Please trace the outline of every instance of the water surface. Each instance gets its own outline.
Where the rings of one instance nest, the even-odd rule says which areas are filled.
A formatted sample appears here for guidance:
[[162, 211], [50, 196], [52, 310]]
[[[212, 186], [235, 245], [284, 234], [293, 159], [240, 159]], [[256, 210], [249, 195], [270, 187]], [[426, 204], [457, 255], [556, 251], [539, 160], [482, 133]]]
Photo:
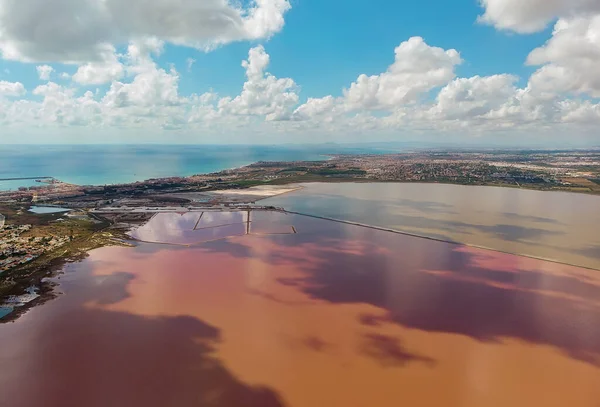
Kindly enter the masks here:
[[37, 187], [46, 186], [46, 184], [36, 182], [33, 178], [29, 180], [18, 180], [0, 181], [0, 191], [10, 191], [17, 190], [22, 187]]
[[[0, 325], [0, 405], [13, 407], [50, 406], [239, 407], [386, 406], [443, 406], [447, 407], [516, 406], [596, 407], [600, 396], [600, 280], [597, 271], [282, 213], [253, 212], [247, 220], [250, 224], [243, 235], [178, 247], [178, 231], [197, 232], [192, 215], [160, 214], [136, 233], [151, 233], [155, 243], [139, 243], [136, 248], [108, 247], [93, 251], [85, 261], [68, 265], [58, 281], [62, 295], [11, 323]], [[210, 215], [215, 230], [232, 217]], [[292, 228], [298, 233], [275, 234]]]
[[498, 250], [556, 260], [576, 265], [600, 269], [600, 196], [559, 192], [537, 191], [510, 188], [429, 184], [375, 183], [309, 183], [301, 190], [261, 201], [265, 204], [284, 207], [289, 210], [369, 224], [435, 238], [491, 248]]
[[[354, 153], [389, 153], [398, 151], [370, 148], [352, 148], [341, 146], [309, 146], [289, 145], [285, 146], [237, 145], [46, 145], [0, 145], [0, 178], [31, 177], [51, 176], [65, 182], [81, 185], [98, 185], [126, 183], [161, 177], [184, 176], [214, 172], [247, 165], [259, 161], [279, 161], [324, 160], [327, 154]], [[20, 181], [0, 181], [0, 189], [15, 189], [21, 186], [41, 185], [31, 180]]]
[[54, 207], [38, 206], [31, 206], [29, 210], [29, 212], [31, 212], [37, 214], [48, 214], [61, 213], [68, 212], [71, 210], [67, 208]]

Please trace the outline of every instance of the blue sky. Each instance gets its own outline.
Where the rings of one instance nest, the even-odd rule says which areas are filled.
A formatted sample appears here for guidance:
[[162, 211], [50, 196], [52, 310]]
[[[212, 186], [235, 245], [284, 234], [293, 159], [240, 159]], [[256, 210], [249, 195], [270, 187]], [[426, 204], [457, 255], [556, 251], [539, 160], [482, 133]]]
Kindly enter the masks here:
[[[341, 94], [341, 90], [363, 73], [370, 75], [379, 73], [394, 61], [393, 49], [401, 42], [413, 36], [422, 36], [428, 43], [444, 48], [454, 48], [460, 51], [466, 62], [457, 69], [458, 76], [489, 75], [500, 73], [512, 73], [520, 76], [525, 80], [533, 70], [524, 63], [530, 50], [542, 45], [549, 37], [551, 26], [540, 33], [523, 36], [498, 31], [492, 27], [475, 22], [483, 10], [476, 0], [461, 0], [450, 2], [442, 0], [406, 1], [372, 0], [366, 8], [363, 1], [346, 0], [342, 9], [338, 1], [295, 0], [286, 16], [285, 28], [270, 40], [233, 43], [208, 53], [191, 48], [168, 45], [158, 61], [161, 67], [168, 68], [172, 62], [181, 74], [181, 91], [183, 95], [213, 90], [225, 94], [236, 94], [244, 83], [244, 71], [239, 63], [247, 57], [249, 46], [263, 43], [271, 56], [270, 72], [279, 77], [293, 77], [301, 87], [304, 98]], [[0, 70], [9, 69], [11, 74], [2, 73], [2, 78], [20, 81], [30, 89], [40, 83], [34, 64], [22, 64], [14, 61], [0, 60]], [[75, 67], [51, 64], [59, 70], [75, 73]], [[192, 71], [187, 73], [187, 58], [197, 59]]]
[[[525, 59], [532, 49], [543, 44], [548, 37], [547, 32], [522, 37], [499, 32], [492, 27], [476, 23], [477, 18], [483, 10], [475, 0], [446, 1], [442, 0], [406, 1], [373, 0], [366, 7], [364, 1], [349, 0], [342, 9], [337, 1], [297, 0], [297, 6], [289, 13], [285, 29], [268, 43], [268, 49], [273, 59], [271, 71], [277, 76], [292, 76], [308, 94], [318, 96], [337, 95], [362, 73], [373, 75], [381, 72], [394, 61], [393, 49], [412, 36], [421, 36], [430, 44], [446, 49], [454, 48], [460, 51], [466, 62], [456, 70], [459, 76], [488, 75], [508, 72], [526, 76], [532, 70], [524, 66]], [[241, 48], [236, 58], [244, 57], [245, 50]]]
[[[90, 142], [82, 133], [116, 142], [174, 141], [199, 142], [295, 142], [383, 140], [491, 140], [519, 140], [525, 133], [533, 142], [600, 145], [596, 131], [600, 123], [600, 75], [591, 69], [600, 59], [600, 8], [592, 4], [572, 5], [570, 1], [560, 0], [550, 5], [541, 0], [381, 1], [260, 0], [239, 5], [220, 0], [184, 0], [175, 8], [167, 0], [138, 1], [105, 9], [68, 6], [75, 0], [21, 0], [18, 5], [0, 4], [0, 55], [0, 141], [15, 142], [25, 138], [31, 142]], [[257, 68], [254, 78], [247, 75], [248, 66]], [[151, 10], [140, 17], [139, 3]], [[572, 44], [582, 44], [585, 60]], [[165, 26], [162, 21], [173, 21], [173, 26]], [[47, 9], [36, 12], [42, 2]], [[395, 57], [397, 46], [403, 50]]]

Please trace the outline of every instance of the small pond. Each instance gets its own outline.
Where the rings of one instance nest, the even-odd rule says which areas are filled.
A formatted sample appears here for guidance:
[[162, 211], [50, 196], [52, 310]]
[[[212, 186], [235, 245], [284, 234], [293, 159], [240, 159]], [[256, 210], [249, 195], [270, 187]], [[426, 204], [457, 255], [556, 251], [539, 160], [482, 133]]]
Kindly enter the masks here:
[[61, 213], [68, 212], [71, 210], [66, 208], [52, 207], [36, 206], [32, 206], [29, 210], [30, 212], [38, 214], [46, 214]]

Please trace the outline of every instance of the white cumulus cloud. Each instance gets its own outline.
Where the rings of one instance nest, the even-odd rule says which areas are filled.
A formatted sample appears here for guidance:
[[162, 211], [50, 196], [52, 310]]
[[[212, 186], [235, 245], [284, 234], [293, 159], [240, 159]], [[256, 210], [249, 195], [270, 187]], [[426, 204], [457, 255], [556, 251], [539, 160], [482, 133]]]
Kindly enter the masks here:
[[340, 105], [340, 101], [330, 95], [322, 98], [308, 98], [308, 100], [294, 111], [294, 119], [299, 120], [307, 120], [315, 118], [320, 118], [328, 121], [332, 121], [335, 114], [343, 113], [339, 107]]
[[437, 87], [443, 86], [455, 77], [454, 67], [462, 62], [460, 55], [455, 49], [446, 50], [436, 47], [429, 46], [421, 37], [413, 37], [398, 46], [395, 50], [395, 62], [382, 74], [370, 76], [362, 75], [344, 91], [345, 102], [350, 110], [356, 109], [383, 110], [392, 108], [417, 101], [423, 94]]
[[480, 21], [490, 24], [500, 29], [510, 30], [521, 33], [531, 33], [543, 30], [547, 25], [558, 18], [590, 15], [600, 12], [600, 2], [597, 0], [480, 0], [482, 6], [485, 10], [484, 14], [480, 17]]
[[600, 104], [595, 104], [589, 101], [580, 102], [569, 100], [565, 100], [560, 103], [560, 108], [562, 115], [562, 121], [570, 123], [576, 123], [596, 126], [600, 125]]
[[[52, 129], [62, 132], [72, 126], [85, 126], [92, 131], [152, 135], [168, 130], [177, 133], [231, 137], [238, 135], [277, 138], [311, 134], [315, 137], [366, 137], [370, 135], [429, 134], [441, 137], [448, 134], [472, 135], [499, 134], [508, 129], [514, 134], [529, 134], [559, 131], [569, 134], [593, 134], [600, 123], [600, 105], [593, 98], [597, 91], [597, 75], [594, 69], [596, 21], [589, 18], [560, 19], [553, 36], [548, 43], [531, 53], [528, 63], [542, 66], [523, 87], [519, 87], [522, 78], [507, 74], [456, 78], [455, 68], [462, 62], [459, 51], [431, 46], [418, 36], [401, 43], [396, 49], [394, 63], [378, 75], [363, 75], [336, 95], [308, 99], [300, 105], [299, 87], [292, 78], [280, 78], [268, 72], [271, 58], [263, 46], [250, 48], [247, 60], [242, 62], [246, 79], [240, 94], [228, 96], [212, 92], [190, 95], [180, 91], [180, 76], [173, 66], [165, 69], [156, 62], [166, 43], [158, 37], [145, 37], [130, 41], [126, 51], [120, 55], [112, 45], [105, 48], [101, 59], [81, 65], [70, 82], [49, 82], [34, 89], [32, 99], [23, 98], [25, 87], [17, 82], [0, 82], [0, 124], [4, 133], [19, 134], [21, 128]], [[553, 71], [571, 71], [564, 82], [556, 74], [543, 81], [541, 75]], [[92, 92], [78, 85], [109, 84]]]
[[447, 50], [429, 45], [420, 37], [413, 37], [398, 46], [395, 50], [395, 62], [381, 74], [369, 76], [362, 74], [346, 89], [342, 90], [342, 96], [336, 98], [331, 95], [321, 98], [310, 98], [294, 111], [293, 119], [298, 121], [318, 119], [330, 122], [353, 113], [364, 111], [394, 111], [417, 102], [431, 90], [447, 85], [455, 76], [455, 66], [462, 62], [459, 52], [453, 49]]
[[515, 97], [517, 90], [515, 83], [519, 79], [515, 76], [503, 74], [485, 77], [476, 76], [469, 78], [460, 78], [456, 79], [442, 89], [437, 96], [435, 105], [429, 110], [433, 117], [446, 120], [468, 120], [480, 119], [492, 116]]
[[79, 66], [77, 72], [73, 75], [72, 79], [76, 82], [83, 85], [98, 85], [111, 82], [122, 78], [124, 74], [124, 65], [120, 62], [115, 50], [112, 46], [107, 46], [107, 48], [102, 56], [102, 60], [88, 63]]
[[583, 94], [598, 98], [600, 93], [600, 15], [592, 17], [584, 17], [569, 19], [562, 19], [557, 22], [551, 39], [543, 46], [532, 51], [527, 60], [528, 65], [543, 65], [540, 69], [532, 75], [530, 82], [532, 89], [542, 93], [558, 93], [567, 92], [579, 95]]
[[36, 69], [38, 73], [39, 79], [42, 80], [48, 81], [49, 80], [51, 75], [54, 70], [55, 69], [48, 65], [40, 65], [42, 66], [37, 66]]
[[26, 92], [24, 85], [20, 82], [16, 82], [0, 81], [0, 97], [5, 96], [16, 97], [24, 95]]
[[120, 45], [136, 39], [152, 37], [171, 43], [205, 49], [235, 41], [265, 39], [280, 31], [284, 24], [284, 15], [291, 7], [288, 0], [254, 0], [244, 7], [237, 2], [224, 0], [73, 0], [20, 0], [0, 2], [0, 52], [5, 59], [25, 61], [51, 61], [71, 63], [84, 63], [102, 61], [107, 47]]
[[263, 45], [250, 49], [248, 59], [241, 64], [246, 70], [247, 79], [240, 95], [232, 99], [228, 97], [220, 100], [218, 104], [219, 109], [223, 114], [240, 115], [256, 115], [265, 116], [268, 121], [284, 120], [289, 119], [294, 108], [299, 102], [296, 83], [291, 78], [278, 78], [265, 71], [270, 61], [270, 57], [266, 52]]

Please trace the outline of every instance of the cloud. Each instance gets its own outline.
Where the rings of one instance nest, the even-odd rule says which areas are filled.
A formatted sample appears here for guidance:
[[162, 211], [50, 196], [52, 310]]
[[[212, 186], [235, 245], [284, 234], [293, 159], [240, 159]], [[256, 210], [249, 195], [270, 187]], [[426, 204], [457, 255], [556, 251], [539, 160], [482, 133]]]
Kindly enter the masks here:
[[430, 46], [420, 37], [413, 37], [398, 46], [395, 50], [395, 62], [382, 74], [370, 76], [362, 75], [344, 91], [345, 103], [349, 110], [365, 109], [370, 110], [386, 110], [409, 103], [415, 102], [425, 93], [437, 87], [443, 86], [455, 77], [454, 67], [462, 62], [459, 53], [453, 49], [447, 50]]
[[107, 46], [107, 48], [102, 56], [102, 60], [97, 62], [91, 62], [80, 66], [72, 78], [74, 82], [84, 85], [99, 85], [111, 82], [122, 78], [124, 74], [124, 67], [116, 54], [116, 50], [111, 46]]
[[476, 76], [469, 78], [460, 78], [456, 79], [442, 89], [437, 96], [435, 105], [429, 111], [431, 115], [437, 119], [470, 121], [480, 119], [484, 119], [500, 115], [500, 110], [516, 96], [517, 92], [516, 83], [518, 78], [511, 75], [503, 74], [484, 77]]
[[543, 46], [532, 51], [526, 60], [528, 65], [544, 65], [533, 74], [530, 79], [530, 86], [539, 93], [558, 94], [566, 92], [578, 95], [586, 95], [596, 98], [600, 97], [600, 14], [592, 17], [584, 17], [568, 19], [561, 19], [556, 23], [551, 39]]
[[310, 98], [303, 104], [296, 109], [293, 116], [295, 120], [307, 120], [315, 118], [319, 118], [326, 121], [332, 121], [335, 115], [343, 113], [339, 107], [340, 105], [340, 101], [330, 95], [322, 98]]
[[514, 31], [520, 33], [531, 33], [541, 31], [550, 23], [558, 18], [564, 17], [568, 18], [580, 16], [588, 16], [596, 13], [600, 13], [600, 2], [597, 0], [480, 0], [482, 6], [485, 10], [483, 15], [479, 19], [481, 22], [492, 25], [498, 29]]
[[336, 98], [330, 95], [322, 98], [310, 98], [295, 110], [292, 118], [297, 121], [317, 119], [331, 122], [354, 112], [369, 111], [394, 111], [419, 101], [425, 94], [434, 89], [448, 84], [455, 76], [454, 68], [462, 62], [460, 55], [455, 49], [446, 50], [436, 47], [429, 46], [421, 37], [413, 37], [398, 46], [395, 50], [395, 62], [381, 74], [369, 76], [362, 74], [347, 89], [343, 89], [341, 97]]
[[76, 82], [83, 85], [99, 85], [113, 82], [119, 80], [125, 75], [128, 70], [130, 74], [135, 74], [147, 69], [150, 65], [155, 66], [151, 59], [151, 55], [158, 56], [163, 52], [164, 46], [164, 42], [154, 37], [150, 37], [142, 40], [131, 41], [128, 47], [126, 55], [117, 55], [115, 49], [111, 46], [107, 47], [102, 57], [102, 61], [88, 63], [80, 66], [72, 79]]
[[187, 58], [186, 61], [187, 71], [190, 72], [191, 72], [193, 66], [196, 62], [196, 59], [191, 58]]
[[34, 89], [33, 94], [42, 97], [42, 101], [39, 105], [32, 103], [20, 107], [25, 109], [16, 109], [15, 113], [23, 121], [40, 121], [46, 123], [51, 123], [68, 126], [79, 126], [90, 125], [101, 122], [100, 109], [94, 101], [92, 92], [87, 92], [81, 97], [76, 97], [74, 89], [64, 87], [53, 82], [49, 82]]
[[[129, 128], [144, 128], [174, 130], [192, 126], [206, 127], [212, 123], [231, 127], [245, 126], [254, 121], [276, 121], [289, 119], [294, 107], [298, 105], [297, 85], [289, 78], [277, 78], [266, 71], [270, 58], [262, 46], [251, 48], [248, 59], [241, 64], [246, 70], [247, 79], [240, 94], [234, 97], [221, 97], [211, 92], [202, 95], [180, 96], [179, 91], [179, 73], [173, 68], [166, 70], [159, 67], [153, 59], [162, 52], [162, 42], [151, 40], [130, 42], [125, 55], [119, 57], [125, 81], [112, 80], [109, 88], [104, 94], [87, 92], [83, 96], [77, 97], [77, 88], [62, 86], [52, 82], [36, 88], [32, 94], [42, 98], [41, 102], [24, 100], [1, 106], [0, 110], [11, 112], [4, 117], [5, 124], [27, 123], [31, 125], [52, 126], [105, 126]], [[94, 76], [84, 65], [73, 77], [75, 83], [92, 83]], [[2, 85], [10, 95], [18, 95], [15, 85]], [[89, 78], [82, 80], [83, 74], [89, 74]]]
[[103, 99], [103, 102], [109, 106], [116, 108], [124, 108], [131, 107], [146, 108], [160, 106], [176, 105], [180, 103], [180, 99], [178, 93], [178, 87], [179, 75], [174, 69], [168, 72], [163, 69], [157, 68], [154, 64], [149, 64], [141, 68], [140, 72], [136, 75], [131, 83], [113, 82], [110, 88]]
[[[600, 14], [600, 1], [593, 0], [480, 0], [486, 12], [480, 17], [480, 21], [493, 25], [497, 28], [523, 33], [530, 33], [542, 30], [551, 22], [556, 21], [552, 36], [544, 45], [533, 50], [525, 61], [528, 66], [540, 66], [530, 77], [526, 88], [517, 90], [515, 97], [496, 112], [491, 112], [492, 116], [503, 117], [512, 124], [532, 123], [542, 127], [564, 123], [574, 123], [584, 126], [598, 123], [599, 104], [586, 98], [600, 98]], [[574, 96], [584, 99], [567, 99]]]
[[[177, 123], [185, 123], [188, 100], [179, 96], [178, 89], [179, 75], [174, 69], [167, 71], [158, 67], [151, 57], [160, 51], [160, 43], [153, 41], [132, 42], [129, 46], [127, 54], [122, 57], [125, 63], [122, 68], [132, 77], [127, 83], [113, 80], [108, 91], [104, 94], [87, 91], [82, 96], [78, 96], [77, 88], [61, 85], [51, 82], [33, 89], [33, 95], [40, 97], [42, 101], [26, 100], [19, 100], [9, 103], [0, 103], [0, 109], [4, 114], [2, 120], [5, 125], [16, 125], [25, 123], [30, 126], [83, 126], [94, 127], [105, 126], [131, 128], [162, 128], [172, 127]], [[21, 84], [0, 83], [0, 94], [11, 96], [18, 96], [25, 92]], [[82, 73], [81, 68], [74, 78]]]
[[179, 74], [173, 67], [168, 71], [157, 66], [151, 56], [160, 54], [163, 43], [151, 40], [130, 43], [125, 59], [127, 63], [125, 70], [129, 75], [133, 75], [133, 79], [129, 83], [114, 81], [107, 92], [98, 103], [102, 111], [104, 123], [111, 126], [130, 126], [153, 125], [163, 127], [173, 127], [174, 123], [183, 123], [187, 112], [185, 108], [187, 100], [179, 95]]
[[255, 0], [245, 7], [240, 5], [236, 6], [225, 0], [78, 0], [20, 0], [0, 2], [0, 52], [4, 59], [24, 61], [47, 61], [71, 63], [103, 62], [107, 49], [135, 40], [152, 37], [175, 44], [207, 49], [235, 41], [265, 39], [280, 31], [284, 25], [284, 15], [291, 7], [288, 0]]
[[254, 115], [265, 116], [267, 121], [286, 120], [290, 118], [294, 107], [298, 104], [299, 100], [296, 83], [290, 78], [279, 79], [265, 71], [271, 59], [262, 45], [250, 50], [248, 59], [241, 64], [246, 70], [247, 79], [240, 95], [232, 99], [228, 97], [221, 99], [218, 104], [219, 110], [222, 114], [237, 115]]
[[23, 84], [19, 82], [14, 83], [5, 81], [0, 81], [0, 97], [4, 96], [9, 97], [15, 97], [22, 96], [27, 93]]
[[562, 113], [562, 122], [575, 123], [596, 126], [600, 125], [600, 104], [595, 104], [589, 101], [580, 102], [569, 100], [565, 100], [560, 103], [560, 109]]
[[41, 65], [43, 66], [37, 66], [36, 69], [38, 73], [39, 79], [42, 80], [46, 81], [50, 79], [50, 76], [54, 70], [51, 66], [45, 65]]
[[[396, 136], [401, 133], [445, 137], [461, 135], [547, 134], [551, 131], [569, 134], [593, 134], [600, 123], [600, 105], [592, 100], [571, 100], [555, 90], [542, 89], [531, 80], [523, 89], [518, 86], [519, 78], [508, 74], [456, 78], [454, 68], [462, 61], [458, 52], [429, 46], [420, 38], [409, 39], [396, 48], [396, 61], [381, 74], [369, 77], [368, 91], [351, 94], [360, 90], [360, 78], [337, 96], [331, 95], [319, 98], [310, 98], [300, 105], [299, 87], [292, 78], [279, 78], [267, 71], [271, 60], [263, 45], [251, 48], [242, 66], [245, 70], [246, 80], [240, 93], [232, 96], [218, 95], [212, 91], [202, 94], [182, 95], [180, 91], [180, 75], [173, 67], [166, 69], [159, 66], [154, 59], [163, 52], [164, 42], [156, 37], [130, 41], [126, 53], [118, 54], [112, 49], [105, 59], [120, 67], [102, 80], [102, 64], [84, 64], [65, 87], [51, 81], [34, 89], [35, 100], [20, 98], [26, 91], [20, 83], [0, 82], [0, 122], [4, 134], [19, 128], [38, 129], [60, 128], [61, 132], [73, 126], [85, 126], [89, 133], [119, 129], [119, 134], [134, 132], [148, 136], [166, 131], [177, 133], [233, 137], [270, 137], [274, 142], [278, 138], [311, 135], [320, 139], [330, 137], [358, 138], [370, 134]], [[550, 66], [559, 60], [551, 45], [546, 44], [538, 62]], [[110, 83], [106, 90], [86, 91], [77, 86], [95, 81]]]

